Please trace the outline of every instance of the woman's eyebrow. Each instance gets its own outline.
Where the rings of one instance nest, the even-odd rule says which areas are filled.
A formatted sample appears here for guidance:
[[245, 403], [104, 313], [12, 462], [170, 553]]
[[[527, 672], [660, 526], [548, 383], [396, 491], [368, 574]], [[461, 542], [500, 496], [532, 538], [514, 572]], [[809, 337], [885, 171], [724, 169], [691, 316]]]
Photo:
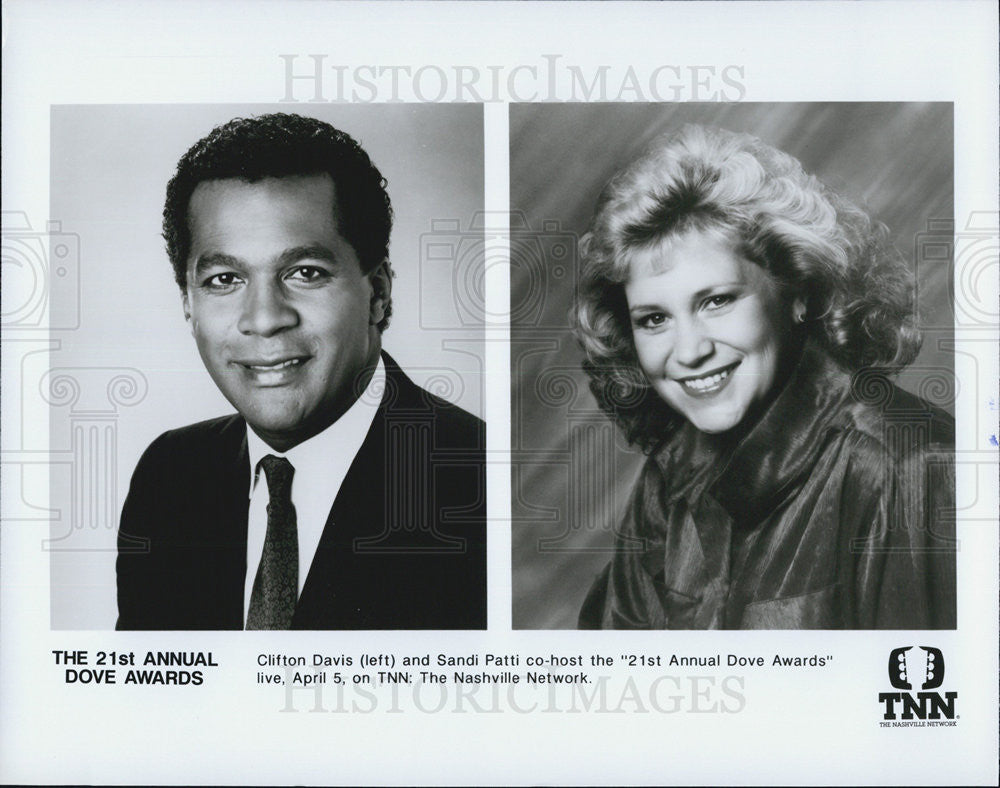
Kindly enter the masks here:
[[637, 304], [629, 308], [629, 314], [632, 315], [650, 312], [669, 313], [669, 310], [660, 304]]
[[707, 286], [692, 294], [691, 299], [695, 301], [699, 300], [719, 290], [726, 290], [741, 287], [744, 283], [741, 281], [730, 281], [717, 283]]
[[[690, 301], [695, 302], [720, 290], [739, 289], [745, 284], [743, 281], [728, 281], [726, 282], [714, 283], [697, 291], [690, 296]], [[629, 307], [629, 313], [644, 311], [653, 310], [660, 311], [668, 311], [663, 305], [656, 303], [639, 303]]]

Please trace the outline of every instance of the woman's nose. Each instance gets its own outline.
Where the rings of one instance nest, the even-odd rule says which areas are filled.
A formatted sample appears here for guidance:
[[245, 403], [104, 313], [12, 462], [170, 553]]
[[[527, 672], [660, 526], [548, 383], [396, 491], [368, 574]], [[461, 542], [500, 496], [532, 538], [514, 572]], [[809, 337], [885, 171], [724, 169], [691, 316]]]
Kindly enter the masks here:
[[698, 367], [714, 353], [714, 344], [705, 331], [699, 320], [680, 321], [676, 330], [673, 352], [674, 360], [685, 367], [694, 369]]
[[299, 318], [279, 283], [262, 283], [250, 285], [247, 289], [238, 326], [239, 332], [250, 335], [269, 336], [298, 324]]

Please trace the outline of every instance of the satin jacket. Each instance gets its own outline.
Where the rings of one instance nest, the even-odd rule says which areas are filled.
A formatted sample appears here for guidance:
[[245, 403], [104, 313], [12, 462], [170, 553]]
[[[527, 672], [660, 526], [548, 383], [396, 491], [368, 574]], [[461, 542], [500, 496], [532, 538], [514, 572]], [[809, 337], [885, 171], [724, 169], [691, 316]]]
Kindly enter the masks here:
[[891, 384], [884, 376], [862, 372], [853, 379], [817, 347], [809, 344], [784, 388], [736, 448], [723, 449], [688, 423], [650, 455], [634, 489], [616, 540], [616, 554], [590, 590], [580, 615], [580, 628], [679, 629], [945, 629], [956, 627], [954, 510], [954, 422], [949, 415]]

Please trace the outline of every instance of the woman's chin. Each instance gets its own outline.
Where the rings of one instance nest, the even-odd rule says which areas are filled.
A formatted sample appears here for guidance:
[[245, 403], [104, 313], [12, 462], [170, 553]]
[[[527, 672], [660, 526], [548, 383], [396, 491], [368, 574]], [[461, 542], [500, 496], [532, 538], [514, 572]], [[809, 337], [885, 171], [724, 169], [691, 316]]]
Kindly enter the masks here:
[[730, 392], [721, 392], [719, 397], [697, 399], [684, 395], [676, 396], [676, 392], [670, 392], [672, 396], [663, 398], [672, 409], [677, 412], [701, 432], [713, 435], [724, 433], [734, 429], [743, 421], [748, 409], [735, 402]]
[[686, 409], [682, 414], [695, 428], [701, 432], [712, 435], [719, 435], [735, 429], [742, 423], [748, 410], [731, 403], [719, 403], [712, 405]]
[[739, 425], [741, 420], [737, 418], [712, 418], [710, 419], [692, 419], [691, 422], [695, 428], [704, 433], [711, 435], [721, 435], [734, 429]]

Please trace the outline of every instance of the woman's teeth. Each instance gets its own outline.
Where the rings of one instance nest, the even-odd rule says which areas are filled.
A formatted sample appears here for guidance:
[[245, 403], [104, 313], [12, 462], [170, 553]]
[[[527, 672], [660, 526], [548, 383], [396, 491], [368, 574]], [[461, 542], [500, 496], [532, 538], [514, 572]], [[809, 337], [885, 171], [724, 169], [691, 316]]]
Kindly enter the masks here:
[[689, 388], [698, 393], [706, 393], [714, 390], [720, 387], [723, 382], [728, 378], [732, 371], [732, 367], [720, 372], [701, 378], [687, 379], [680, 381], [684, 387]]

